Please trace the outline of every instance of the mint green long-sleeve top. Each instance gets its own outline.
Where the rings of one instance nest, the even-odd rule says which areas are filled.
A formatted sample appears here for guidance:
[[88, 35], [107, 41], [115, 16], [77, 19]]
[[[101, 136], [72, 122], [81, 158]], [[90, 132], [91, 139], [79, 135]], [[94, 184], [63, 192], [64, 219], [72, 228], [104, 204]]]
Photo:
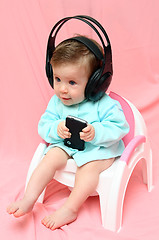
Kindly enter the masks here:
[[[100, 100], [94, 102], [87, 100], [75, 105], [69, 106], [64, 105], [59, 98], [55, 94], [51, 99], [46, 110], [39, 121], [38, 130], [39, 135], [47, 142], [51, 144], [49, 146], [46, 151], [46, 152], [51, 148], [57, 146], [67, 152], [70, 157], [73, 157], [75, 161], [78, 166], [82, 166], [88, 162], [95, 160], [108, 159], [114, 157], [120, 156], [124, 149], [124, 144], [122, 138], [129, 132], [129, 127], [124, 115], [123, 111], [118, 101], [111, 99], [106, 93]], [[58, 136], [57, 131], [57, 127], [60, 122], [66, 119], [67, 115], [70, 115], [81, 118], [85, 120], [90, 124], [92, 124], [95, 130], [95, 136], [93, 140], [85, 143], [85, 149], [82, 151], [78, 151], [77, 149], [73, 149], [64, 145], [64, 140]]]

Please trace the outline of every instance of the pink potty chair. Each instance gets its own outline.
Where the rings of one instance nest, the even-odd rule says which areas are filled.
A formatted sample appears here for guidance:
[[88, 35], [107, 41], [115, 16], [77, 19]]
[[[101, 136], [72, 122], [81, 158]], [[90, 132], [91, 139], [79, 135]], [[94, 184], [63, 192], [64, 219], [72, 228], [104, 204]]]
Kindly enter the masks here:
[[[109, 96], [114, 99], [120, 102], [124, 112], [126, 118], [128, 122], [130, 127], [130, 132], [122, 139], [125, 145], [125, 149], [121, 157], [117, 158], [114, 162], [111, 167], [101, 173], [100, 176], [98, 185], [95, 192], [99, 195], [101, 214], [102, 220], [102, 224], [105, 229], [116, 232], [120, 230], [122, 222], [122, 216], [124, 199], [127, 186], [131, 175], [137, 163], [142, 159], [143, 171], [143, 182], [147, 185], [149, 193], [153, 189], [152, 180], [152, 153], [148, 139], [146, 127], [143, 118], [139, 112], [134, 105], [124, 98], [113, 92], [110, 92]], [[77, 167], [73, 159], [69, 159], [64, 169], [57, 171], [54, 177], [57, 181], [69, 187], [70, 189], [73, 188], [75, 179], [75, 174]], [[43, 157], [43, 154], [48, 145], [45, 141], [39, 144], [39, 145], [34, 155], [30, 165], [28, 173], [26, 183], [26, 187], [34, 170], [37, 166]], [[38, 199], [39, 202], [43, 202], [45, 191], [45, 189]]]

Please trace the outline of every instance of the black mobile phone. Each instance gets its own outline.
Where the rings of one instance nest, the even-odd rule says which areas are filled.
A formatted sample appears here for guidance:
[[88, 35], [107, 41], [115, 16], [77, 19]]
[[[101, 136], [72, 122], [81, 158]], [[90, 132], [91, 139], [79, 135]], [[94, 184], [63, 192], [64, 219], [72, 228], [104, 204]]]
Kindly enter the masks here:
[[64, 144], [69, 147], [80, 150], [80, 151], [84, 150], [85, 146], [85, 142], [84, 141], [80, 139], [80, 135], [79, 134], [82, 130], [84, 128], [87, 126], [87, 121], [84, 120], [70, 115], [66, 118], [66, 127], [70, 129], [69, 130], [71, 134], [71, 138], [68, 138], [64, 139]]

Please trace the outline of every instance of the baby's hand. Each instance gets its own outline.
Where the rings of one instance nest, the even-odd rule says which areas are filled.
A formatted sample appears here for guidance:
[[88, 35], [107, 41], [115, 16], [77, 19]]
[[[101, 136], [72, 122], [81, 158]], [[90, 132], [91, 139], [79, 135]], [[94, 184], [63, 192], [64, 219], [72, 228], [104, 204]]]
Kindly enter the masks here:
[[80, 131], [80, 139], [85, 141], [88, 142], [93, 140], [95, 136], [95, 131], [94, 127], [90, 124], [88, 124], [88, 126], [83, 129], [81, 133]]
[[63, 121], [59, 123], [57, 128], [57, 132], [58, 136], [62, 138], [63, 139], [72, 137], [71, 136], [71, 132], [70, 134], [69, 130], [65, 125], [65, 121]]

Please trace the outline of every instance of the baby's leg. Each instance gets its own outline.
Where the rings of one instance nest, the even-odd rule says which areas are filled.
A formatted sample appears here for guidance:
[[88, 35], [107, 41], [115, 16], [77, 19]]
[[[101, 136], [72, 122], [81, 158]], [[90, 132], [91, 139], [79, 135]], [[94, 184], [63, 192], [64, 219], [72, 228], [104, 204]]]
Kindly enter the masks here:
[[46, 217], [42, 220], [42, 223], [47, 227], [53, 230], [69, 223], [73, 221], [77, 218], [77, 214], [79, 209], [84, 202], [95, 190], [98, 184], [99, 176], [100, 173], [112, 165], [114, 158], [111, 159], [94, 161], [89, 163], [88, 163], [77, 169], [75, 183], [75, 185], [69, 197], [63, 206], [54, 213]]
[[64, 167], [69, 157], [66, 152], [65, 152], [61, 149], [57, 147], [50, 149], [46, 155], [42, 160], [38, 166], [33, 173], [27, 186], [26, 191], [22, 200], [14, 202], [8, 206], [7, 211], [9, 214], [13, 214], [15, 217], [19, 217], [27, 213], [33, 209], [34, 204], [46, 186], [52, 179], [55, 173], [55, 171], [59, 169]]

